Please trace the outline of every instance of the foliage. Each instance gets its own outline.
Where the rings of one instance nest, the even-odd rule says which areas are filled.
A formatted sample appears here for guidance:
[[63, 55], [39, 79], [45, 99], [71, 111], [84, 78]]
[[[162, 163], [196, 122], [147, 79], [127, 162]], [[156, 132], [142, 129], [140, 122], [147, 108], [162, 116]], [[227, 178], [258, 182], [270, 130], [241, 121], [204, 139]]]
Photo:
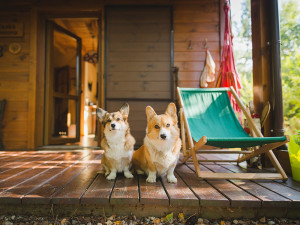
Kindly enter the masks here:
[[241, 3], [241, 17], [238, 19], [236, 15], [232, 14], [232, 32], [234, 37], [233, 41], [234, 45], [234, 52], [236, 67], [242, 83], [241, 96], [242, 101], [246, 104], [253, 100], [253, 85], [252, 64], [253, 66], [252, 59], [252, 49], [251, 26], [250, 3], [250, 0], [243, 0]]
[[[300, 130], [300, 93], [299, 89], [300, 85], [300, 13], [299, 15], [300, 4], [298, 0], [284, 0], [280, 12], [280, 29], [282, 46], [281, 44], [281, 67], [282, 75], [284, 119], [286, 132], [291, 135], [296, 133], [296, 130]], [[237, 69], [239, 73], [243, 86], [241, 93], [242, 100], [246, 103], [253, 99], [252, 51], [251, 28], [250, 0], [241, 0], [241, 17], [237, 18], [233, 13], [232, 21], [234, 40], [234, 51]]]
[[283, 91], [283, 101], [284, 113], [285, 127], [288, 134], [295, 134], [296, 130], [300, 130], [300, 93], [299, 89], [300, 83], [300, 18], [299, 11], [300, 5], [297, 0], [290, 0], [283, 2], [282, 8], [280, 12], [280, 19], [281, 39], [282, 43], [281, 48], [281, 64]]

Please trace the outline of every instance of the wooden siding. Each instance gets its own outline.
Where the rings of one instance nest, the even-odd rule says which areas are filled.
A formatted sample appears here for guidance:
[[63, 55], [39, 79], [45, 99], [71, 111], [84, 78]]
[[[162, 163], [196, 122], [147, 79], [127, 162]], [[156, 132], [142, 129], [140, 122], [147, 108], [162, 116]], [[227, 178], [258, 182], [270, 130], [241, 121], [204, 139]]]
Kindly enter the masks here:
[[[47, 13], [74, 16], [74, 13], [86, 13], [88, 18], [89, 13], [103, 12], [105, 6], [110, 5], [156, 5], [167, 5], [173, 7], [174, 46], [174, 66], [179, 67], [179, 85], [183, 87], [199, 87], [199, 79], [205, 63], [205, 50], [203, 46], [204, 41], [207, 39], [207, 45], [216, 63], [217, 71], [219, 66], [220, 52], [220, 29], [219, 24], [220, 0], [149, 0], [143, 1], [131, 0], [125, 1], [121, 0], [105, 1], [91, 0], [83, 1], [74, 1], [74, 5], [71, 8], [68, 3], [56, 0], [50, 1], [44, 1], [38, 5], [34, 5], [34, 1], [29, 0], [27, 1], [1, 2], [0, 21], [6, 21], [23, 22], [24, 26], [24, 35], [20, 38], [0, 38], [0, 45], [4, 45], [4, 54], [0, 59], [0, 99], [4, 98], [8, 99], [3, 122], [3, 135], [4, 145], [6, 149], [28, 149], [36, 147], [35, 137], [39, 134], [43, 134], [42, 126], [38, 126], [43, 122], [43, 106], [39, 97], [43, 95], [44, 77], [44, 72], [41, 68], [44, 64], [44, 57], [41, 46], [43, 45], [42, 41], [38, 39], [39, 46], [37, 46], [37, 35], [44, 36], [39, 33], [45, 32], [39, 29], [36, 25], [39, 15]], [[8, 52], [8, 44], [15, 42], [22, 44], [22, 51], [18, 55], [14, 55]], [[131, 63], [137, 66], [144, 66], [140, 60], [143, 56], [143, 52], [139, 52], [134, 57], [128, 58], [126, 63]], [[170, 55], [158, 54], [148, 61], [157, 61], [162, 62]], [[158, 76], [150, 71], [146, 71], [150, 78], [146, 80], [151, 86], [152, 77], [156, 77], [156, 79], [162, 79], [163, 76]], [[131, 76], [134, 81], [138, 73], [129, 73], [126, 71], [122, 71], [122, 75]], [[134, 50], [139, 45], [129, 45], [125, 51]], [[149, 41], [154, 41], [148, 35], [137, 37]], [[132, 34], [129, 33], [124, 39], [132, 39]], [[137, 134], [138, 135], [144, 135], [144, 130]], [[136, 109], [131, 106], [131, 113]], [[43, 140], [38, 137], [38, 144]], [[98, 98], [103, 99], [103, 93]], [[191, 49], [187, 48], [191, 42]], [[22, 10], [15, 9], [19, 6]], [[101, 58], [105, 58], [103, 52]], [[154, 102], [152, 107], [156, 108]], [[158, 107], [158, 110], [165, 110]], [[118, 55], [113, 56], [117, 59]], [[103, 104], [102, 100], [99, 105]], [[122, 57], [118, 60], [122, 61]], [[157, 66], [161, 66], [158, 62]]]
[[[31, 15], [30, 11], [20, 12], [6, 12], [0, 11], [0, 21], [9, 23], [14, 22], [18, 22], [23, 23], [23, 27], [24, 33], [22, 37], [0, 37], [0, 45], [4, 47], [3, 55], [0, 59], [0, 99], [6, 99], [7, 103], [2, 123], [3, 139], [4, 145], [6, 149], [17, 149], [28, 148], [29, 139], [28, 134], [30, 127], [30, 117], [29, 112], [32, 111], [29, 107], [29, 98], [31, 95], [32, 83], [31, 85], [30, 63], [31, 59], [30, 58], [31, 51], [30, 46], [30, 23]], [[8, 49], [11, 43], [20, 43], [22, 48], [20, 54], [11, 54]]]
[[[184, 87], [199, 87], [199, 83], [201, 72], [203, 71], [206, 55], [204, 45], [206, 39], [207, 41], [207, 46], [216, 64], [217, 71], [219, 67], [220, 56], [219, 13], [219, 0], [213, 0], [211, 1], [177, 1], [174, 5], [174, 65], [179, 68], [178, 78], [179, 80], [179, 86]], [[214, 83], [210, 83], [208, 87], [214, 87]]]

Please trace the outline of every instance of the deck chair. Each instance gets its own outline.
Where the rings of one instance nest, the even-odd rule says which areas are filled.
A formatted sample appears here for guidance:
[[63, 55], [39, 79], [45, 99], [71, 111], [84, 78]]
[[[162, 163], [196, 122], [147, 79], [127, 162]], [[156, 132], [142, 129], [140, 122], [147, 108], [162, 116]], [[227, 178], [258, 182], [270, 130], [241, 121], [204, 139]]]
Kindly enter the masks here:
[[[181, 133], [183, 145], [183, 162], [186, 162], [191, 156], [198, 177], [202, 179], [239, 179], [254, 180], [258, 179], [271, 180], [287, 180], [287, 176], [279, 163], [272, 150], [288, 142], [289, 136], [277, 137], [263, 137], [262, 133], [257, 127], [245, 107], [232, 87], [228, 88], [182, 88], [178, 87], [177, 90], [180, 107], [180, 115]], [[215, 173], [200, 171], [199, 162], [203, 161], [224, 162], [233, 160], [198, 160], [196, 154], [212, 153], [219, 154], [227, 153], [240, 155], [235, 161], [239, 163], [259, 155], [263, 153], [267, 154], [278, 173]], [[240, 124], [231, 105], [227, 92], [231, 92], [248, 121], [249, 125], [256, 137], [249, 136]], [[239, 148], [242, 150], [237, 150], [233, 148]], [[211, 146], [219, 148], [220, 149], [213, 148]]]

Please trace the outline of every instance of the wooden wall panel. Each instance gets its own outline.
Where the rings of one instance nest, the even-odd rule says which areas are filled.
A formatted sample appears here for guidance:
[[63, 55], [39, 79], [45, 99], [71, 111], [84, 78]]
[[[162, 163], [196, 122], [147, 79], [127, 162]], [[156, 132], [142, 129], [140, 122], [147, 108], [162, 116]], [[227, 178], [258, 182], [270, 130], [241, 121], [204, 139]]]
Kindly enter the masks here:
[[[200, 76], [203, 70], [205, 62], [206, 54], [204, 46], [205, 40], [207, 40], [207, 46], [216, 64], [216, 72], [218, 72], [220, 57], [220, 37], [219, 32], [220, 28], [219, 13], [219, 0], [205, 1], [177, 1], [174, 5], [174, 65], [179, 68], [178, 77], [179, 81], [178, 82], [179, 86], [184, 87], [199, 87]], [[215, 82], [211, 82], [208, 87], [215, 87]]]
[[[30, 65], [30, 11], [14, 12], [1, 12], [0, 14], [0, 21], [6, 23], [15, 22], [19, 22], [23, 24], [23, 33], [22, 37], [0, 37], [0, 45], [4, 47], [3, 55], [0, 59], [0, 99], [6, 99], [7, 103], [5, 109], [4, 117], [2, 123], [2, 128], [3, 134], [2, 136], [5, 149], [28, 149], [28, 114], [29, 110], [28, 103], [30, 89], [32, 88], [29, 81], [30, 77], [30, 73], [29, 69]], [[9, 45], [12, 43], [16, 43], [21, 44], [21, 52], [17, 54], [12, 54], [9, 50]]]
[[[35, 130], [35, 123], [43, 123], [42, 119], [35, 122], [36, 114], [42, 114], [44, 109], [39, 107], [35, 93], [42, 95], [43, 90], [36, 86], [43, 86], [42, 77], [44, 68], [40, 68], [44, 61], [42, 37], [37, 47], [37, 34], [43, 30], [38, 31], [37, 24], [38, 14], [48, 13], [72, 15], [76, 12], [103, 12], [105, 5], [126, 5], [130, 6], [147, 5], [168, 5], [173, 7], [174, 48], [174, 65], [179, 68], [179, 85], [183, 87], [198, 87], [200, 76], [204, 66], [206, 54], [203, 44], [207, 39], [207, 45], [216, 63], [216, 68], [218, 73], [220, 57], [220, 6], [224, 0], [147, 0], [143, 1], [133, 0], [115, 0], [107, 1], [91, 0], [76, 2], [71, 8], [68, 3], [57, 0], [47, 0], [38, 5], [30, 4], [23, 1], [18, 1], [1, 3], [10, 10], [0, 10], [0, 21], [7, 21], [22, 22], [24, 26], [24, 36], [16, 38], [0, 38], [0, 45], [4, 46], [4, 54], [0, 59], [0, 99], [4, 98], [8, 100], [3, 122], [4, 144], [7, 149], [27, 149], [35, 146], [34, 136], [36, 136], [36, 132], [44, 132], [40, 130]], [[123, 29], [125, 34], [120, 38], [129, 43], [125, 47], [120, 44], [118, 35], [110, 38], [113, 43], [110, 56], [114, 61], [115, 66], [108, 75], [107, 79], [111, 81], [114, 87], [121, 91], [120, 82], [139, 80], [143, 83], [145, 91], [148, 86], [159, 89], [162, 82], [168, 82], [169, 73], [165, 65], [170, 59], [170, 55], [160, 49], [169, 49], [169, 46], [162, 44], [169, 41], [169, 35], [163, 35], [153, 32], [157, 27], [163, 27], [167, 25], [160, 23], [160, 18], [164, 16], [163, 12], [157, 12], [157, 25], [153, 24], [153, 17], [149, 22], [149, 27], [142, 26], [137, 22], [148, 23], [142, 10], [139, 15], [128, 13], [125, 25], [119, 13], [113, 14], [118, 30]], [[21, 43], [22, 51], [16, 55], [9, 53], [8, 47], [11, 42]], [[137, 71], [119, 71], [120, 65], [134, 63]], [[154, 90], [152, 98], [159, 98], [165, 95], [164, 91]], [[136, 33], [128, 32], [133, 26], [142, 32]], [[145, 134], [144, 130], [136, 131], [135, 135], [141, 137]], [[118, 54], [123, 51], [132, 51], [136, 54]], [[35, 51], [39, 51], [41, 58], [37, 58]], [[160, 105], [156, 102], [150, 102], [155, 107]], [[128, 28], [128, 21], [136, 21], [132, 24]], [[131, 86], [142, 86], [132, 82]], [[165, 102], [161, 112], [165, 109], [167, 102]], [[16, 5], [22, 7], [21, 11], [17, 9]], [[139, 112], [144, 116], [144, 108]], [[36, 68], [39, 68], [39, 74], [36, 73]], [[138, 16], [144, 20], [137, 20]], [[212, 82], [209, 87], [215, 86]], [[131, 123], [140, 123], [139, 120]], [[99, 103], [103, 106], [103, 100]], [[104, 42], [101, 44], [103, 50]], [[144, 97], [148, 96], [146, 91]], [[39, 145], [43, 141], [39, 140]], [[102, 65], [104, 59], [102, 56]], [[102, 100], [104, 96], [100, 95]]]

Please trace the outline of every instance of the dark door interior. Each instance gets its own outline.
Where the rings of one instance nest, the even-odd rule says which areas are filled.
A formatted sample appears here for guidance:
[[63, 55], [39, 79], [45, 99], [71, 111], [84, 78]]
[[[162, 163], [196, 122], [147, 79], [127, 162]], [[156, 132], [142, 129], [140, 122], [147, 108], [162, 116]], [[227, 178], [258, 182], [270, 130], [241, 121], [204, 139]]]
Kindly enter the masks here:
[[81, 93], [80, 86], [80, 71], [81, 39], [74, 34], [51, 21], [48, 21], [47, 26], [46, 62], [46, 95], [45, 114], [45, 127], [44, 142], [46, 145], [51, 144], [60, 144], [79, 141], [80, 137], [80, 97]]

